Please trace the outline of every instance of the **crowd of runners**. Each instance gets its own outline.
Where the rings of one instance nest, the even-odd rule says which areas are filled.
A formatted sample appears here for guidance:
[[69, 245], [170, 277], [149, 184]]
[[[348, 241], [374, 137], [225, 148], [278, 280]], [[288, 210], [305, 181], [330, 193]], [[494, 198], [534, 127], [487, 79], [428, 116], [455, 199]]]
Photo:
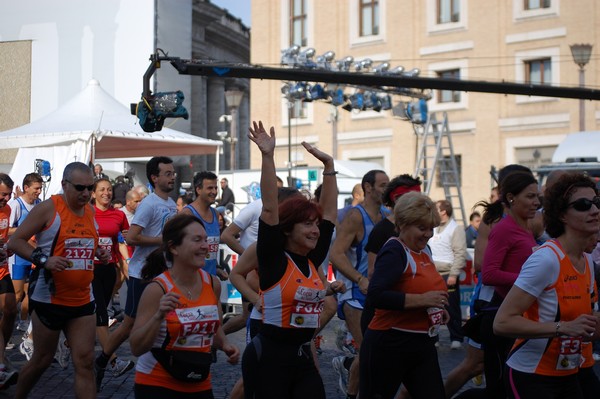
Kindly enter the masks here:
[[[326, 398], [319, 369], [330, 366], [339, 373], [340, 387], [348, 398], [598, 398], [600, 383], [593, 369], [595, 359], [594, 342], [600, 334], [597, 310], [597, 273], [600, 200], [595, 183], [582, 173], [554, 172], [541, 190], [531, 170], [519, 165], [508, 165], [499, 172], [496, 196], [475, 205], [469, 226], [460, 226], [452, 216], [452, 205], [446, 200], [434, 201], [422, 193], [420, 180], [404, 173], [391, 179], [384, 170], [370, 170], [352, 192], [352, 204], [337, 210], [337, 173], [332, 156], [305, 142], [304, 149], [323, 165], [322, 183], [313, 194], [285, 187], [277, 177], [274, 158], [275, 130], [255, 121], [247, 134], [261, 154], [260, 198], [245, 206], [228, 224], [225, 215], [232, 216], [230, 199], [217, 208], [218, 176], [206, 171], [194, 175], [193, 194], [172, 200], [177, 175], [169, 157], [155, 156], [145, 166], [150, 189], [133, 188], [117, 201], [114, 186], [100, 168], [73, 161], [63, 170], [62, 192], [40, 202], [43, 177], [29, 173], [18, 188], [7, 174], [0, 173], [0, 308], [0, 389], [16, 384], [16, 398], [25, 398], [55, 358], [63, 368], [73, 361], [75, 397], [94, 398], [101, 390], [105, 372], [116, 376], [135, 371], [135, 398], [213, 398], [210, 368], [217, 350], [223, 351], [232, 365], [241, 364], [241, 380], [232, 383], [231, 398]], [[340, 355], [329, 364], [319, 364], [320, 332], [335, 315], [346, 322], [339, 339]], [[474, 247], [473, 263], [477, 278], [469, 320], [464, 323], [460, 302], [460, 278], [468, 257], [467, 247]], [[464, 349], [465, 359], [445, 377], [438, 364], [439, 329], [444, 324], [450, 332], [451, 350]], [[243, 311], [223, 324], [220, 281], [229, 279], [243, 297]], [[21, 370], [14, 370], [3, 355], [15, 327], [24, 334], [19, 349], [29, 360]], [[126, 304], [118, 327], [110, 328], [117, 319], [112, 301], [118, 291], [126, 293]], [[220, 244], [239, 254], [237, 265], [230, 270], [220, 255]], [[226, 334], [247, 329], [245, 349], [231, 344]], [[114, 356], [120, 345], [129, 345], [136, 362]], [[480, 387], [458, 392], [472, 377], [484, 382]], [[330, 265], [335, 272], [335, 279], [326, 279]], [[223, 193], [228, 181], [220, 181]]]

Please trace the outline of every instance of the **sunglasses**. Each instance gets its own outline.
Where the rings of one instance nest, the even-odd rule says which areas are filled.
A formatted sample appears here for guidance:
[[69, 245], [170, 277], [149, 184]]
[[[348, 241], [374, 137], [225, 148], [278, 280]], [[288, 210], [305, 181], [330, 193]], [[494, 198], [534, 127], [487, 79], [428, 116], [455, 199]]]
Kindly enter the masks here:
[[567, 208], [572, 206], [576, 211], [580, 211], [581, 212], [590, 210], [592, 205], [595, 205], [597, 209], [600, 209], [600, 197], [597, 196], [592, 199], [591, 200], [586, 198], [580, 198], [572, 202], [567, 205]]
[[94, 185], [87, 185], [75, 184], [68, 180], [64, 180], [73, 186], [77, 191], [82, 192], [86, 189], [90, 192], [93, 191]]

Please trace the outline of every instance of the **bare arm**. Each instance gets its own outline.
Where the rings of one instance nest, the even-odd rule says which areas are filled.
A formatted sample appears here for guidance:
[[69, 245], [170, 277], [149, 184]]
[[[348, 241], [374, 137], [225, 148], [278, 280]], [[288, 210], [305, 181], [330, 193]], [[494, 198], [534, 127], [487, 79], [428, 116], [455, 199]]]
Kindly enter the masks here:
[[595, 332], [597, 320], [595, 316], [587, 314], [583, 314], [574, 320], [570, 321], [550, 322], [537, 322], [523, 317], [523, 313], [533, 304], [536, 298], [517, 286], [513, 286], [501, 305], [495, 318], [493, 327], [496, 334], [517, 338], [540, 338], [553, 337], [557, 335], [565, 335], [574, 337], [578, 336], [589, 337], [591, 333]]
[[238, 347], [231, 344], [228, 339], [223, 330], [222, 316], [222, 308], [220, 300], [221, 289], [221, 285], [219, 280], [211, 277], [213, 290], [217, 299], [217, 305], [219, 312], [219, 316], [221, 323], [215, 334], [213, 343], [214, 347], [224, 352], [228, 357], [228, 362], [231, 364], [236, 364], [239, 360], [240, 352]]
[[330, 259], [336, 270], [337, 270], [352, 281], [359, 283], [360, 288], [362, 292], [366, 293], [368, 286], [368, 279], [356, 270], [348, 258], [345, 253], [351, 246], [354, 241], [359, 239], [358, 235], [362, 230], [362, 217], [360, 213], [357, 209], [351, 209], [345, 217], [336, 233], [336, 238], [330, 250]]
[[260, 302], [260, 297], [257, 291], [251, 287], [247, 280], [247, 275], [258, 267], [258, 261], [256, 253], [256, 243], [252, 243], [246, 250], [238, 260], [230, 275], [230, 281], [239, 292], [247, 299], [256, 306], [256, 304]]
[[491, 230], [491, 227], [483, 222], [482, 221], [478, 230], [478, 236], [475, 243], [474, 252], [474, 257], [473, 264], [475, 272], [480, 272], [483, 262], [483, 260], [489, 237], [489, 234]]
[[140, 356], [150, 350], [160, 330], [161, 324], [169, 312], [175, 309], [179, 306], [179, 295], [171, 292], [165, 294], [159, 284], [155, 283], [151, 283], [145, 288], [141, 298], [136, 319], [129, 338], [132, 353], [136, 356]]
[[323, 179], [322, 190], [319, 204], [321, 205], [323, 212], [323, 218], [330, 221], [335, 224], [337, 220], [337, 198], [338, 194], [337, 181], [334, 170], [334, 160], [331, 156], [303, 141], [302, 144], [307, 151], [316, 158], [323, 163], [324, 167], [323, 174]]
[[244, 252], [244, 248], [240, 245], [239, 240], [235, 237], [241, 232], [241, 228], [234, 223], [232, 223], [225, 228], [220, 237], [221, 243], [225, 244], [232, 250], [240, 255]]
[[158, 246], [162, 245], [162, 236], [153, 237], [149, 236], [142, 235], [143, 227], [135, 224], [132, 224], [127, 234], [127, 244], [131, 246]]
[[275, 135], [274, 127], [271, 127], [268, 134], [263, 125], [262, 121], [257, 122], [253, 122], [253, 126], [249, 130], [249, 139], [257, 145], [262, 154], [261, 175], [260, 185], [263, 208], [261, 214], [261, 219], [267, 224], [272, 226], [279, 224], [278, 210], [277, 187], [276, 173], [274, 161]]

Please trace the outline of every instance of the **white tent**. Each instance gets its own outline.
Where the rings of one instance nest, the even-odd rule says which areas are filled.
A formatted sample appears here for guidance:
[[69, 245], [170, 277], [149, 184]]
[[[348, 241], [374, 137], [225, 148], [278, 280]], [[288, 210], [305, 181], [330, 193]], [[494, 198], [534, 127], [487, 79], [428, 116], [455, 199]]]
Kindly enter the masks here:
[[211, 140], [165, 128], [158, 132], [148, 133], [143, 131], [137, 122], [137, 118], [130, 113], [128, 109], [102, 89], [98, 81], [92, 79], [84, 90], [55, 111], [29, 124], [0, 133], [0, 148], [6, 149], [19, 148], [18, 153], [10, 173], [16, 184], [20, 184], [25, 174], [33, 172], [36, 158], [50, 161], [52, 169], [52, 178], [47, 189], [48, 194], [59, 193], [63, 169], [69, 162], [78, 161], [87, 163], [96, 159], [134, 158], [139, 157], [216, 154], [218, 160], [220, 141]]

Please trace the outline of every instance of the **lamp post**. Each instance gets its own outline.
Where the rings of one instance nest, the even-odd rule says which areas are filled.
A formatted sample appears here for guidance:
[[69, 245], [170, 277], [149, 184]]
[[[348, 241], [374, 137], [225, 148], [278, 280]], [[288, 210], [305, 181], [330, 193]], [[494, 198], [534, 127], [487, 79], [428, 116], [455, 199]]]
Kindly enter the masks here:
[[[570, 47], [574, 62], [579, 66], [579, 86], [584, 88], [585, 78], [585, 66], [589, 61], [591, 54], [593, 45], [589, 44], [574, 44], [569, 46]], [[579, 103], [579, 130], [584, 132], [585, 128], [585, 107], [584, 100], [580, 98]]]
[[244, 93], [239, 90], [236, 89], [232, 90], [225, 90], [225, 98], [227, 105], [230, 109], [231, 120], [230, 129], [231, 127], [230, 148], [230, 166], [232, 173], [235, 169], [235, 144], [238, 138], [238, 110], [242, 100]]

